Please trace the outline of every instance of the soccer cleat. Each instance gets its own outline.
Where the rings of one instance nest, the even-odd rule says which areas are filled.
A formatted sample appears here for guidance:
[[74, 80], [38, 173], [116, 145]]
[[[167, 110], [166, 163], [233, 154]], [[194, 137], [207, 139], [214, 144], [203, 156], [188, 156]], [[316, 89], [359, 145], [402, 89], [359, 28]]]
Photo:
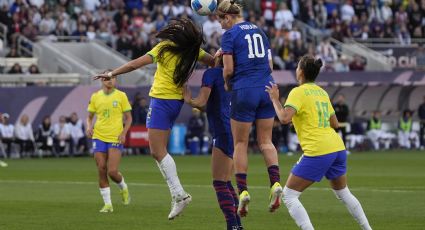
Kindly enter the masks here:
[[106, 213], [111, 212], [111, 213], [113, 212], [113, 208], [112, 204], [105, 204], [101, 210], [98, 212], [102, 213]]
[[250, 196], [248, 192], [249, 191], [244, 190], [239, 196], [239, 204], [238, 208], [237, 213], [240, 217], [246, 217], [246, 216], [248, 212], [248, 205], [250, 201]]
[[131, 199], [128, 188], [126, 188], [120, 191], [122, 197], [122, 201], [124, 205], [126, 205], [130, 204]]
[[192, 201], [192, 198], [190, 194], [186, 193], [185, 194], [174, 197], [173, 198], [171, 205], [171, 210], [168, 216], [169, 221], [170, 220], [174, 220], [173, 219], [181, 214], [186, 206]]
[[272, 186], [270, 190], [270, 194], [269, 199], [270, 199], [269, 210], [271, 212], [273, 212], [279, 208], [281, 204], [281, 200], [283, 192], [283, 190], [279, 182], [275, 182], [273, 186]]

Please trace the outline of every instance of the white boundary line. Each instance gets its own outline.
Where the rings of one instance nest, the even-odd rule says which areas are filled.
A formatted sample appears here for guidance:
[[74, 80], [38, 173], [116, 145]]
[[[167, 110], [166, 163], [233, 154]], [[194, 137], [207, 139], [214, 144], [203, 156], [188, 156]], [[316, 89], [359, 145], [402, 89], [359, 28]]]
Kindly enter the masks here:
[[[0, 183], [19, 184], [50, 184], [73, 185], [96, 185], [99, 183], [95, 182], [73, 181], [57, 181], [35, 180], [0, 180]], [[349, 188], [353, 191], [370, 192], [374, 192], [395, 193], [418, 193], [425, 192], [424, 189], [425, 187], [416, 186], [414, 187], [408, 187], [405, 189], [399, 189], [399, 186], [397, 189], [373, 188], [369, 188], [361, 187]], [[150, 187], [168, 187], [164, 182], [164, 184], [142, 183], [127, 183], [131, 186]], [[189, 184], [185, 184], [184, 187], [191, 188], [205, 188], [212, 189], [212, 185], [203, 185]], [[332, 189], [328, 188], [311, 187], [306, 190], [323, 191], [329, 191]], [[261, 189], [270, 189], [266, 186], [249, 186], [250, 189], [260, 190]], [[413, 190], [417, 188], [419, 190]]]

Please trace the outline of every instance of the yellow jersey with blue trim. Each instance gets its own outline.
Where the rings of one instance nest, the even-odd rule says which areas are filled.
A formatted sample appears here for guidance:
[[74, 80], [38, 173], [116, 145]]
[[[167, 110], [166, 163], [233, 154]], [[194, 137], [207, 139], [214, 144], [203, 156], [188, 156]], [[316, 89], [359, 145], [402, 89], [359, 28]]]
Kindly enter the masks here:
[[114, 91], [106, 95], [102, 89], [92, 94], [88, 107], [88, 112], [96, 114], [96, 121], [94, 129], [93, 139], [98, 139], [105, 142], [112, 143], [117, 143], [119, 135], [123, 132], [123, 114], [130, 111], [132, 109], [126, 94], [118, 89], [114, 89]]
[[[161, 99], [173, 99], [182, 100], [183, 98], [182, 91], [183, 93], [183, 88], [174, 83], [174, 72], [179, 58], [185, 58], [178, 55], [174, 54], [170, 52], [165, 52], [160, 58], [158, 55], [161, 48], [165, 45], [174, 43], [170, 41], [162, 41], [155, 46], [152, 50], [147, 53], [149, 55], [153, 58], [153, 62], [157, 64], [157, 68], [156, 72], [154, 76], [154, 81], [148, 96]], [[202, 49], [200, 49], [198, 59], [202, 59], [207, 53]]]
[[330, 125], [330, 117], [335, 114], [335, 112], [327, 92], [320, 87], [313, 83], [306, 83], [291, 90], [284, 106], [287, 107], [291, 107], [296, 110], [296, 114], [293, 116], [292, 121], [299, 139], [302, 150], [306, 156], [318, 156], [340, 151], [345, 150], [345, 146], [341, 138]]

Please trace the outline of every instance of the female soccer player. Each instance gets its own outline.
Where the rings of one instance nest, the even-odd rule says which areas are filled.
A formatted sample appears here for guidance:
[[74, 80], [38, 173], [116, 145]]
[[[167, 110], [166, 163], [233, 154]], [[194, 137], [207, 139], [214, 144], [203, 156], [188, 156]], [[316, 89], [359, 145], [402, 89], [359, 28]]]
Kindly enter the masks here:
[[347, 155], [344, 144], [340, 136], [333, 130], [338, 127], [338, 121], [328, 95], [323, 89], [314, 83], [322, 65], [321, 59], [316, 60], [310, 56], [304, 56], [301, 59], [296, 70], [296, 78], [300, 85], [291, 91], [283, 108], [279, 101], [279, 91], [277, 85], [271, 82], [271, 86], [266, 86], [266, 90], [269, 94], [280, 121], [284, 124], [293, 123], [295, 127], [304, 154], [293, 168], [289, 176], [283, 191], [284, 196], [283, 200], [290, 214], [300, 228], [304, 230], [309, 230], [314, 228], [305, 209], [298, 199], [303, 191], [315, 182], [319, 182], [325, 175], [329, 182], [337, 198], [343, 202], [349, 211], [363, 229], [367, 230], [371, 228], [359, 201], [353, 196], [347, 186], [346, 169], [346, 159]]
[[[94, 93], [91, 97], [88, 108], [89, 115], [86, 122], [87, 126], [86, 132], [88, 137], [93, 139], [93, 151], [98, 170], [100, 192], [104, 201], [104, 207], [99, 211], [103, 213], [113, 212], [113, 207], [111, 201], [110, 190], [108, 176], [117, 184], [121, 191], [122, 200], [125, 205], [128, 205], [130, 201], [129, 191], [122, 175], [118, 169], [121, 158], [121, 154], [127, 133], [132, 123], [131, 108], [127, 97], [125, 93], [115, 88], [116, 83], [116, 79], [112, 78], [102, 78], [102, 89]], [[93, 119], [96, 114], [97, 120], [93, 127]], [[123, 116], [125, 124], [123, 129]]]
[[225, 217], [228, 230], [237, 230], [242, 229], [240, 219], [236, 211], [238, 206], [238, 198], [232, 185], [231, 181], [231, 177], [233, 169], [233, 142], [230, 125], [230, 93], [226, 92], [224, 88], [223, 72], [222, 68], [212, 68], [205, 71], [202, 80], [202, 85], [198, 97], [192, 98], [190, 89], [186, 88], [184, 92], [184, 99], [186, 103], [196, 108], [202, 109], [206, 106], [207, 115], [210, 132], [213, 137], [212, 160], [212, 168], [213, 184], [217, 197], [219, 205]]
[[129, 62], [118, 68], [110, 72], [96, 76], [94, 79], [115, 77], [121, 74], [127, 73], [152, 63], [157, 63], [157, 70], [155, 74], [153, 84], [149, 94], [151, 98], [147, 123], [149, 141], [151, 154], [155, 159], [162, 174], [168, 185], [172, 198], [172, 207], [168, 217], [170, 220], [178, 216], [191, 201], [191, 196], [184, 191], [177, 174], [176, 164], [171, 156], [167, 153], [167, 145], [170, 131], [184, 103], [182, 94], [183, 90], [183, 86], [187, 81], [194, 69], [197, 60], [198, 60], [213, 67], [214, 61], [212, 56], [203, 51], [200, 47], [204, 40], [202, 32], [193, 22], [187, 19], [179, 19], [173, 21], [156, 35], [156, 37], [163, 40], [145, 55]]
[[282, 188], [280, 184], [280, 177], [277, 152], [275, 147], [272, 143], [272, 132], [275, 112], [267, 94], [263, 89], [273, 79], [271, 75], [272, 69], [272, 64], [270, 46], [268, 39], [262, 30], [252, 23], [244, 22], [242, 15], [242, 7], [230, 0], [224, 0], [219, 5], [217, 11], [222, 28], [226, 30], [222, 38], [222, 49], [224, 64], [223, 74], [226, 88], [232, 90], [231, 107], [231, 126], [234, 143], [234, 161], [237, 185], [240, 193], [238, 213], [243, 217], [247, 215], [250, 198], [248, 191], [247, 180], [248, 159], [247, 152], [249, 135], [252, 124], [255, 121], [257, 129], [257, 139], [258, 145], [263, 155], [268, 170], [270, 182], [270, 198], [269, 211], [274, 212], [280, 205], [280, 200], [282, 192]]

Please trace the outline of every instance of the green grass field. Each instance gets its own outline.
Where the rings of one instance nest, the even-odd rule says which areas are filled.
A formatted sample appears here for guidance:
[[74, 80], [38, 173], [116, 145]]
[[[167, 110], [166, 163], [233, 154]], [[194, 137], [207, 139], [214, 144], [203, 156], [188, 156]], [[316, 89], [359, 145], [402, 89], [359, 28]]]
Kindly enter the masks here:
[[[118, 187], [111, 185], [114, 213], [103, 214], [97, 213], [103, 204], [97, 186], [97, 175], [94, 161], [90, 158], [35, 159], [9, 160], [9, 167], [0, 169], [0, 230], [47, 230], [52, 229], [56, 230], [137, 229], [156, 230], [163, 229], [198, 230], [205, 229], [212, 230], [225, 229], [224, 219], [216, 201], [214, 190], [211, 185], [210, 158], [206, 156], [198, 157], [175, 157], [180, 177], [185, 189], [193, 195], [193, 201], [182, 216], [172, 221], [167, 220], [170, 204], [170, 195], [156, 164], [150, 157], [130, 156], [123, 159], [121, 170], [125, 176], [132, 195], [132, 202], [130, 206], [123, 206], [120, 202]], [[373, 229], [425, 229], [425, 152], [397, 152], [354, 153], [349, 156], [349, 182], [351, 190], [361, 202]], [[245, 229], [251, 230], [274, 229], [298, 229], [284, 206], [272, 215], [267, 209], [268, 187], [268, 177], [260, 155], [251, 155], [248, 179], [250, 187], [251, 200], [249, 216], [243, 220]], [[309, 214], [315, 228], [319, 230], [338, 229], [360, 229], [342, 204], [336, 200], [325, 179], [305, 192], [301, 199]], [[299, 157], [280, 155], [282, 181], [285, 181], [291, 166]]]

